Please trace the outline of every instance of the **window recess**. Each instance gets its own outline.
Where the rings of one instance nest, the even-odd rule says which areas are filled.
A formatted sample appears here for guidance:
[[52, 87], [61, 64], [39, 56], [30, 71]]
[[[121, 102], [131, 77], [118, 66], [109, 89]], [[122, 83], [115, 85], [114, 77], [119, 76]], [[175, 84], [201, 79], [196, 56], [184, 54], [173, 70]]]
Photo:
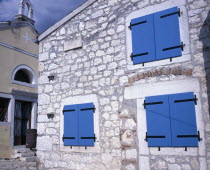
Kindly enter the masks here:
[[197, 103], [197, 97], [191, 92], [186, 93], [182, 93], [166, 95], [146, 97], [143, 105], [146, 110], [147, 124], [147, 130], [145, 139], [148, 143], [148, 147], [198, 147], [198, 142], [202, 141], [201, 136], [200, 138], [200, 133], [197, 129], [196, 121], [195, 106]]
[[169, 59], [172, 61], [172, 58], [182, 56], [182, 52], [185, 46], [183, 42], [182, 43], [180, 38], [179, 23], [179, 18], [181, 15], [180, 9], [178, 7], [174, 7], [169, 9], [158, 12], [152, 14], [137, 18], [131, 20], [129, 27], [132, 33], [132, 52], [130, 56], [132, 61], [134, 65], [137, 64], [143, 64], [154, 61], [158, 60]]
[[65, 105], [63, 110], [64, 118], [64, 133], [63, 138], [64, 146], [74, 146], [85, 146], [86, 149], [87, 147], [88, 146], [94, 146], [94, 141], [95, 143], [96, 137], [94, 131], [94, 117], [93, 115], [95, 110], [95, 106], [91, 103], [86, 103], [86, 104], [66, 105]]

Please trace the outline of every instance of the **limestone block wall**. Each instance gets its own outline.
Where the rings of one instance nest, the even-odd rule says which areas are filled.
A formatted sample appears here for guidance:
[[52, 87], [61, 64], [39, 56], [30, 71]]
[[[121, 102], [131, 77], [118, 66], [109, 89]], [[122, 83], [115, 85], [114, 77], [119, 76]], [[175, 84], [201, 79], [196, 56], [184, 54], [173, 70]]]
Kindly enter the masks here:
[[[37, 153], [39, 169], [95, 169], [99, 170], [108, 169], [124, 169], [128, 170], [139, 169], [210, 169], [210, 134], [209, 111], [206, 75], [205, 69], [208, 65], [204, 59], [208, 58], [204, 52], [204, 42], [208, 44], [209, 29], [205, 25], [210, 7], [208, 0], [184, 0], [180, 1], [174, 0], [97, 0], [95, 2], [52, 33], [40, 42], [39, 83], [39, 90]], [[195, 90], [199, 97], [199, 120], [198, 122], [203, 140], [200, 144], [198, 148], [188, 148], [188, 151], [184, 151], [184, 148], [164, 148], [160, 151], [156, 148], [148, 148], [144, 138], [145, 133], [143, 127], [146, 123], [142, 116], [140, 105], [144, 91], [143, 87], [149, 93], [147, 88], [150, 84], [165, 90], [168, 85], [175, 86], [181, 84], [180, 82], [184, 82], [180, 90], [187, 91], [187, 83], [192, 82], [196, 84], [188, 87]], [[129, 32], [126, 21], [126, 18], [136, 11], [143, 11], [153, 13], [153, 9], [159, 10], [170, 8], [170, 6], [181, 6], [185, 13], [185, 23], [188, 29], [183, 35], [185, 40], [190, 43], [186, 47], [188, 51], [186, 61], [181, 60], [150, 66], [132, 67], [130, 58], [128, 55], [129, 48], [127, 44], [129, 40]], [[62, 105], [69, 97], [82, 98], [87, 98], [88, 95], [95, 95], [98, 105], [98, 125], [96, 125], [99, 130], [98, 140], [99, 148], [94, 150], [90, 148], [73, 150], [69, 148], [63, 149], [60, 130], [62, 121]], [[56, 116], [52, 119], [48, 119], [47, 114], [52, 112]], [[48, 76], [53, 74], [55, 77], [54, 81], [49, 81]], [[133, 89], [137, 89], [137, 95]], [[205, 36], [204, 40], [200, 38]], [[157, 86], [159, 82], [161, 85]]]

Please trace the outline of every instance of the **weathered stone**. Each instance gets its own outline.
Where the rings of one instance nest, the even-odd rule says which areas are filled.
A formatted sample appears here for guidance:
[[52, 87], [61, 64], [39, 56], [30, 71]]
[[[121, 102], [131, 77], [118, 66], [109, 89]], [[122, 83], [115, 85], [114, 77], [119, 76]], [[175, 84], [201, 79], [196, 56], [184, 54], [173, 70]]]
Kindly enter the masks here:
[[191, 161], [192, 168], [195, 169], [193, 170], [199, 169], [199, 163], [197, 159], [196, 158], [192, 158]]
[[132, 144], [134, 144], [135, 137], [133, 132], [131, 130], [127, 130], [123, 133], [122, 138], [122, 145], [127, 146], [132, 146]]
[[134, 165], [132, 164], [128, 164], [130, 165], [125, 166], [125, 170], [135, 170], [136, 169]]
[[38, 135], [37, 140], [37, 149], [41, 151], [51, 151], [52, 149], [52, 145], [51, 138], [49, 136], [45, 136], [39, 137]]
[[133, 119], [128, 119], [125, 123], [125, 129], [127, 129], [132, 130], [136, 128], [136, 121], [135, 123]]
[[64, 44], [64, 50], [65, 52], [71, 50], [78, 48], [81, 48], [82, 46], [82, 39], [80, 35], [79, 37], [73, 38], [75, 39], [66, 40]]
[[163, 169], [167, 169], [174, 168], [174, 165], [176, 168], [176, 165], [172, 164], [169, 164], [167, 168], [167, 166], [166, 162], [161, 160], [156, 161], [153, 165], [152, 163], [151, 167], [153, 169], [158, 169], [156, 170]]
[[169, 164], [168, 167], [169, 170], [181, 170], [181, 167], [179, 165], [175, 164]]
[[126, 159], [129, 160], [136, 160], [137, 156], [137, 152], [136, 149], [128, 149], [130, 150], [126, 150]]
[[39, 61], [45, 61], [49, 59], [49, 52], [46, 52], [39, 54]]
[[42, 105], [49, 104], [50, 102], [50, 96], [46, 94], [40, 94], [39, 99], [39, 103], [42, 103]]

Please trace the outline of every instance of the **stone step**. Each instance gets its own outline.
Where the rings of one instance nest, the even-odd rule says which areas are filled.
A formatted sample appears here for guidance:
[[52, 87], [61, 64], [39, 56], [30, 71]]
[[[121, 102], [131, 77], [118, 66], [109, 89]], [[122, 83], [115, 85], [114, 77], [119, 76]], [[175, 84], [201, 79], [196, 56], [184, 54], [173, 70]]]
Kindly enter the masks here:
[[26, 162], [18, 160], [12, 160], [8, 161], [0, 161], [0, 169], [4, 167], [36, 167], [36, 162]]
[[34, 156], [30, 156], [32, 157], [20, 157], [21, 162], [22, 161], [29, 162], [36, 162], [36, 157]]
[[17, 148], [19, 147], [15, 148], [14, 149], [14, 154], [17, 153], [30, 152], [32, 151], [28, 148], [23, 148], [25, 147], [21, 148], [23, 147]]
[[24, 157], [28, 157], [35, 156], [35, 154], [32, 150], [31, 152], [26, 152], [18, 153], [14, 154], [12, 158], [17, 158]]

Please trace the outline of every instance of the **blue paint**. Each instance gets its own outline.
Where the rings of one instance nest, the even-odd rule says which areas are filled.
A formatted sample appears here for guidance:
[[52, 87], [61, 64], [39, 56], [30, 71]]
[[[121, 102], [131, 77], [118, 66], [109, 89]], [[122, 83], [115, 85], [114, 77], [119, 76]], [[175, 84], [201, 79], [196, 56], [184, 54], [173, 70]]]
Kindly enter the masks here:
[[131, 20], [132, 42], [132, 48], [133, 64], [137, 64], [170, 58], [177, 57], [182, 55], [182, 50], [179, 46], [181, 45], [179, 25], [179, 16], [177, 12], [179, 11], [178, 7], [174, 7], [169, 9], [148, 15], [142, 17], [136, 18]]
[[[167, 95], [157, 96], [146, 97], [146, 103], [163, 102], [162, 104], [158, 104], [146, 105], [147, 127], [147, 136], [165, 136], [165, 138], [148, 138], [148, 146], [160, 146], [187, 147], [198, 147], [198, 138], [194, 137], [183, 137], [181, 138], [177, 135], [197, 135], [196, 117], [195, 110], [195, 105], [194, 101], [184, 101], [182, 100], [194, 99], [194, 95], [192, 91], [188, 93], [183, 93]], [[174, 102], [181, 100], [183, 102]]]
[[94, 139], [82, 139], [82, 137], [94, 137], [94, 111], [92, 110], [81, 110], [84, 109], [94, 108], [94, 107], [93, 103], [87, 103], [85, 104], [69, 105], [65, 105], [64, 108], [64, 137], [73, 137], [76, 139], [64, 139], [64, 145], [67, 146], [94, 146]]

